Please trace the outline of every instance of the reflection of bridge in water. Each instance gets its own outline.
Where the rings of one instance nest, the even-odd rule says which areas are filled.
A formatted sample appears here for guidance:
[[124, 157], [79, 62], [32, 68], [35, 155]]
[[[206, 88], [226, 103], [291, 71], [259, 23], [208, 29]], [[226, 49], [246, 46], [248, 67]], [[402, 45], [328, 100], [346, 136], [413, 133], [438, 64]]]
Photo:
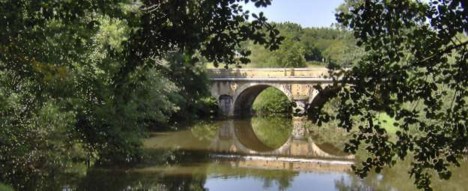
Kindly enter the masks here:
[[349, 170], [350, 166], [353, 162], [354, 156], [345, 154], [341, 152], [336, 152], [340, 149], [327, 147], [321, 147], [314, 142], [308, 135], [306, 128], [302, 125], [303, 121], [294, 121], [294, 123], [291, 135], [283, 145], [277, 148], [271, 148], [260, 141], [254, 131], [250, 120], [226, 120], [218, 131], [218, 134], [210, 145], [210, 149], [222, 154], [212, 155], [215, 158], [232, 161], [232, 165], [240, 167], [278, 169], [282, 169], [318, 171], [340, 171]]

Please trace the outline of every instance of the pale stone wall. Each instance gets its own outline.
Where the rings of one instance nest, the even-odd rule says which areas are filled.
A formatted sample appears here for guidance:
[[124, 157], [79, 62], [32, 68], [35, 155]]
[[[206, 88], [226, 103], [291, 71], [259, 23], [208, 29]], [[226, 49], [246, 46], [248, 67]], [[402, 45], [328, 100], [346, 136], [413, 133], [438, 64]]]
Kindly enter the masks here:
[[254, 68], [250, 69], [212, 69], [208, 70], [209, 76], [213, 78], [245, 78], [273, 78], [296, 77], [320, 78], [327, 78], [329, 75], [327, 68]]

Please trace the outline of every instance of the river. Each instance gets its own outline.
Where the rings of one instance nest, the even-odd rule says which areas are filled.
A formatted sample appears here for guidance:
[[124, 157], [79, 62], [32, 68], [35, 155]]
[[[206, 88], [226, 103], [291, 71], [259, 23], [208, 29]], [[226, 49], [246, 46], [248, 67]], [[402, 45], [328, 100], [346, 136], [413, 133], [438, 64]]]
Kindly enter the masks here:
[[[389, 169], [384, 169], [380, 174], [372, 173], [365, 179], [358, 178], [351, 171], [351, 166], [359, 157], [341, 152], [348, 134], [341, 129], [326, 127], [316, 127], [308, 125], [304, 121], [278, 117], [271, 117], [265, 118], [255, 117], [250, 119], [233, 119], [210, 122], [206, 121], [201, 121], [179, 130], [163, 132], [153, 132], [144, 142], [144, 156], [143, 163], [135, 167], [96, 168], [87, 170], [85, 174], [77, 176], [68, 176], [56, 179], [62, 190], [208, 190], [212, 191], [247, 190], [318, 190], [322, 191], [333, 190], [417, 190], [407, 174], [408, 162], [404, 161]], [[448, 181], [434, 180], [433, 185], [435, 190], [468, 190], [465, 186], [468, 182], [468, 161], [463, 161], [462, 166], [453, 171], [453, 177]]]

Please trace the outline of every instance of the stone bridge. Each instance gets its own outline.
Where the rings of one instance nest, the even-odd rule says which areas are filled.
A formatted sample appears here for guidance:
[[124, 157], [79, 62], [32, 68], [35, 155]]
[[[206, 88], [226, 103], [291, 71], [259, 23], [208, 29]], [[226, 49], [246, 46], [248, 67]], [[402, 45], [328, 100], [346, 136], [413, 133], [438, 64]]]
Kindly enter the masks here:
[[329, 70], [325, 68], [257, 68], [253, 69], [211, 69], [207, 72], [212, 83], [210, 90], [213, 97], [217, 98], [221, 113], [226, 116], [252, 115], [252, 105], [256, 97], [265, 89], [269, 87], [273, 87], [284, 93], [290, 101], [294, 103], [293, 114], [298, 115], [305, 115], [308, 106], [312, 104], [317, 97], [320, 97], [319, 92], [315, 87], [318, 85], [323, 88], [333, 84], [333, 80], [329, 76]]

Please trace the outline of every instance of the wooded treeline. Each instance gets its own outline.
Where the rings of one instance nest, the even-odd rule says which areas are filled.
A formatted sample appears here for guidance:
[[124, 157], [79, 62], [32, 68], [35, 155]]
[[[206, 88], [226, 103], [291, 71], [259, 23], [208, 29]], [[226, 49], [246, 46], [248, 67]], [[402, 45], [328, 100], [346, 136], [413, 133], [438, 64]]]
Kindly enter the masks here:
[[270, 51], [252, 42], [245, 43], [242, 47], [252, 52], [250, 57], [251, 61], [246, 67], [282, 67], [293, 68], [314, 66], [331, 67], [341, 66], [342, 67], [349, 67], [359, 59], [363, 54], [363, 50], [356, 45], [356, 41], [351, 31], [339, 27], [329, 28], [304, 28], [295, 23], [285, 22], [287, 23], [273, 23], [285, 39], [278, 50]]

